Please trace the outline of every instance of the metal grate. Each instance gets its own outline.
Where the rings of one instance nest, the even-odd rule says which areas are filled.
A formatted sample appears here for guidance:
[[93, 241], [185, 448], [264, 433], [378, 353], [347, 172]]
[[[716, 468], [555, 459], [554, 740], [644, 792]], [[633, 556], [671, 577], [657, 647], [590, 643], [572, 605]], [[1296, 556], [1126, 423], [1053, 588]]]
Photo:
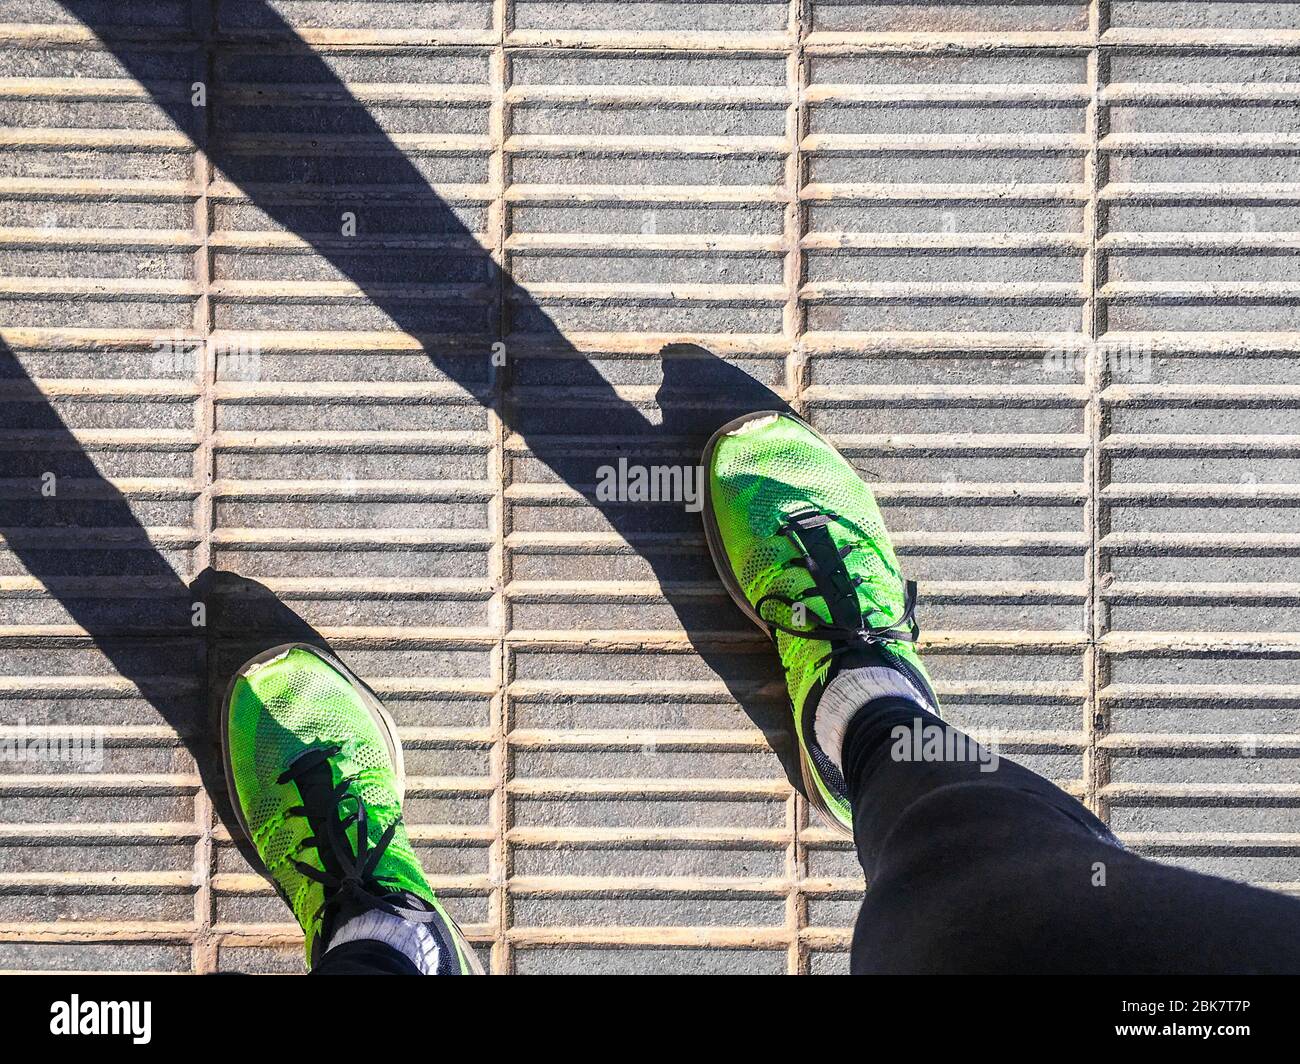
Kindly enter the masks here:
[[[783, 693], [772, 657], [715, 585], [695, 516], [679, 506], [592, 505], [594, 463], [692, 463], [711, 427], [752, 403], [751, 377], [830, 432], [873, 481], [922, 596], [929, 659], [951, 718], [999, 734], [1003, 751], [1052, 777], [1158, 858], [1294, 891], [1300, 884], [1300, 542], [1294, 517], [1300, 497], [1300, 182], [1300, 7], [1294, 3], [570, 2], [544, 0], [0, 2], [0, 630], [0, 737], [33, 756], [0, 765], [0, 969], [300, 970], [300, 938], [285, 909], [232, 843], [196, 764], [210, 752], [208, 687], [285, 618], [267, 591], [329, 639], [393, 708], [407, 742], [411, 831], [435, 884], [496, 971], [841, 971], [862, 882], [852, 852], [809, 817], [781, 772]], [[33, 751], [78, 727], [103, 728], [103, 764], [68, 764]], [[187, 584], [209, 565], [228, 573], [204, 597], [212, 616], [196, 636]]]

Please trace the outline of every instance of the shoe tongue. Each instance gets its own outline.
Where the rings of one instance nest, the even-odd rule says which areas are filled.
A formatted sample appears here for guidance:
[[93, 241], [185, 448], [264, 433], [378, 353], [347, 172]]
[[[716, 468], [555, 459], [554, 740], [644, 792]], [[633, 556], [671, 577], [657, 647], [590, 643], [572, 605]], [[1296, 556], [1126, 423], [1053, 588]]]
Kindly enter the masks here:
[[304, 805], [312, 816], [321, 815], [334, 805], [333, 792], [335, 784], [331, 763], [333, 758], [323, 761], [297, 776], [295, 781]]
[[840, 546], [831, 535], [832, 522], [823, 515], [812, 513], [790, 516], [787, 526], [791, 539], [797, 540], [806, 556], [807, 575], [816, 586], [819, 599], [825, 603], [829, 621], [833, 625], [854, 630], [861, 628], [864, 623], [856, 587], [843, 559], [840, 555]]
[[[344, 752], [322, 760], [297, 776], [295, 780], [312, 834], [317, 842], [315, 851], [325, 871], [336, 878], [343, 879], [345, 872], [335, 851], [335, 843], [344, 841], [350, 864], [356, 862], [357, 848], [353, 840], [361, 825], [357, 820], [347, 829], [342, 829], [342, 820], [358, 812], [362, 783], [358, 781], [351, 784], [347, 793], [342, 798], [336, 797], [335, 791], [339, 781], [350, 773], [354, 767]], [[368, 842], [372, 845], [384, 824], [376, 822], [377, 808], [366, 805]]]

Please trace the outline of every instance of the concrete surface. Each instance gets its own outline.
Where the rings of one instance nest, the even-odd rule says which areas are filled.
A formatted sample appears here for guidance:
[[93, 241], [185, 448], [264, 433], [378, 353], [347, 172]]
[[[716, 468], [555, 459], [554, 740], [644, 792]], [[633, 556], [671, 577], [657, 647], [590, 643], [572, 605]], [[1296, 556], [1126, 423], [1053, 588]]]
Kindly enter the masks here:
[[[783, 697], [772, 657], [715, 585], [695, 516], [678, 504], [598, 504], [591, 496], [599, 464], [688, 463], [724, 416], [785, 400], [833, 435], [873, 481], [921, 594], [928, 656], [950, 715], [1076, 793], [1144, 853], [1290, 891], [1300, 890], [1300, 533], [1300, 181], [1300, 4], [1252, 3], [482, 2], [0, 0], [0, 740], [0, 969], [300, 971], [299, 935], [225, 829], [206, 693], [256, 645], [314, 628], [388, 699], [408, 745], [409, 819], [433, 881], [495, 971], [841, 972], [861, 882], [851, 851], [809, 816], [781, 770]], [[49, 740], [99, 734], [103, 758], [51, 759]]]

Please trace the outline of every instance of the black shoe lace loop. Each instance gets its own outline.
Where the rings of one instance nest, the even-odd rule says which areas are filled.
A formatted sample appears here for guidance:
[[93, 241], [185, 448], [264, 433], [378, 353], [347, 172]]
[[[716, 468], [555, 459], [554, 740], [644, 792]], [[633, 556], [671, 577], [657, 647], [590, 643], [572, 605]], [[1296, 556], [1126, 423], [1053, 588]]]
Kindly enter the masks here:
[[[833, 645], [824, 661], [859, 648], [892, 641], [916, 642], [921, 631], [915, 617], [917, 586], [915, 580], [904, 583], [904, 610], [898, 618], [880, 626], [865, 626], [855, 593], [863, 583], [862, 577], [850, 577], [841, 563], [861, 546], [855, 543], [837, 547], [826, 528], [841, 518], [833, 512], [809, 510], [791, 516], [776, 532], [788, 538], [800, 554], [786, 564], [806, 568], [815, 585], [802, 591], [795, 598], [775, 593], [763, 595], [755, 605], [756, 613], [773, 629], [798, 637], [826, 641]], [[813, 612], [816, 623], [807, 628], [796, 628], [765, 616], [763, 610], [766, 603], [777, 603], [791, 610], [809, 598], [822, 598], [832, 618], [827, 620]]]
[[[399, 814], [372, 845], [369, 834], [370, 818], [365, 802], [352, 789], [359, 776], [344, 776], [333, 789], [309, 788], [304, 792], [304, 804], [286, 809], [286, 816], [302, 816], [314, 824], [324, 825], [324, 840], [317, 834], [302, 840], [301, 848], [316, 848], [324, 865], [337, 867], [339, 875], [292, 858], [291, 863], [304, 876], [321, 884], [324, 889], [324, 899], [317, 916], [327, 907], [341, 903], [366, 911], [377, 910], [415, 922], [431, 922], [439, 918], [437, 913], [394, 903], [389, 896], [395, 892], [391, 877], [373, 874], [402, 821]], [[277, 784], [296, 783], [341, 752], [341, 747], [335, 744], [306, 751], [277, 777]], [[356, 829], [355, 854], [347, 832], [355, 823]]]

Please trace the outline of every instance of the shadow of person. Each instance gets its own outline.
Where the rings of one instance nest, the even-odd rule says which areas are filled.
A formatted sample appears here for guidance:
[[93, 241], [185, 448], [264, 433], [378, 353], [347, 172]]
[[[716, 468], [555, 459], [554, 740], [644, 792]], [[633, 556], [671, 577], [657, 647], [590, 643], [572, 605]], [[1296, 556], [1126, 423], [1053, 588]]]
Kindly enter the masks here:
[[[207, 568], [189, 583], [176, 572], [186, 564], [185, 549], [160, 546], [141, 521], [132, 502], [101, 470], [50, 401], [32, 381], [22, 359], [0, 339], [0, 534], [10, 556], [44, 589], [55, 611], [27, 593], [24, 577], [9, 563], [0, 572], [11, 583], [8, 646], [39, 650], [37, 669], [64, 670], [82, 641], [59, 630], [68, 624], [84, 632], [116, 675], [125, 679], [179, 738], [226, 828], [241, 845], [240, 833], [227, 807], [215, 722], [218, 702], [234, 669], [254, 650], [234, 662], [217, 648], [233, 645], [232, 632], [248, 643], [266, 639], [259, 648], [295, 640], [327, 647], [322, 636], [261, 583]], [[136, 719], [119, 699], [102, 724], [119, 724]], [[82, 661], [77, 672], [99, 677], [99, 666]], [[147, 507], [154, 501], [146, 489], [134, 504]], [[172, 764], [172, 772], [188, 772], [188, 764]], [[45, 634], [52, 623], [58, 636]]]
[[[623, 398], [585, 354], [571, 345], [546, 309], [495, 264], [465, 223], [333, 69], [263, 0], [241, 4], [242, 25], [256, 28], [256, 37], [204, 36], [192, 46], [206, 51], [211, 79], [203, 107], [195, 107], [188, 80], [195, 66], [166, 61], [186, 48], [159, 50], [124, 22], [130, 5], [108, 9], [98, 0], [62, 0], [64, 7], [84, 23], [180, 129], [202, 145], [217, 172], [236, 184], [265, 224], [294, 233], [395, 328], [417, 339], [437, 371], [484, 402], [498, 405], [508, 431], [557, 478], [591, 502], [603, 523], [641, 556], [693, 647], [773, 741], [795, 785], [787, 722], [771, 689], [779, 680], [774, 658], [717, 586], [716, 597], [700, 589], [713, 579], [696, 512], [596, 497], [597, 471], [621, 458], [641, 464], [695, 464], [706, 439], [720, 422], [749, 410], [785, 406], [778, 396], [741, 369], [695, 344], [671, 344], [661, 351], [662, 382], [649, 409]], [[21, 564], [53, 593], [119, 672], [142, 690], [151, 676], [172, 674], [177, 662], [138, 653], [160, 643], [137, 642], [129, 654], [116, 643], [128, 618], [111, 609], [106, 620], [56, 577], [77, 551], [60, 555], [60, 563], [23, 536], [42, 522], [40, 499], [28, 498], [9, 512], [3, 530]], [[116, 575], [151, 573], [163, 598], [190, 606], [191, 592], [165, 558], [148, 554], [149, 538], [124, 499], [83, 453], [77, 474], [102, 501], [98, 509], [62, 513], [70, 525], [88, 533], [109, 529], [140, 544]], [[566, 365], [563, 388], [533, 388], [516, 372], [515, 348], [543, 348]], [[486, 347], [500, 340], [512, 354], [485, 387], [482, 360], [463, 358], [466, 336]], [[40, 446], [73, 457], [79, 450], [75, 438], [50, 407]], [[206, 786], [210, 781], [211, 735], [195, 736], [191, 719], [184, 731]], [[250, 84], [276, 85], [276, 94], [307, 93], [294, 107], [275, 107], [268, 97], [249, 101]], [[284, 299], [284, 292], [214, 296], [245, 306]], [[207, 640], [169, 631], [165, 638], [182, 639], [207, 667]], [[340, 236], [338, 217], [349, 209], [357, 214], [357, 236]], [[332, 309], [324, 306], [319, 327], [333, 328]], [[13, 379], [30, 379], [10, 356]], [[225, 100], [225, 86], [237, 83], [238, 91]], [[159, 709], [173, 727], [183, 722]]]
[[[212, 579], [206, 576], [192, 588], [177, 572], [187, 564], [187, 546], [160, 545], [141, 522], [129, 498], [107, 477], [28, 374], [22, 358], [0, 340], [0, 537], [19, 568], [8, 562], [0, 572], [15, 583], [11, 600], [17, 622], [7, 640], [11, 646], [29, 646], [41, 652], [34, 669], [71, 670], [99, 678], [101, 667], [76, 657], [82, 641], [75, 635], [50, 638], [42, 630], [51, 624], [83, 630], [116, 674], [128, 681], [180, 739], [209, 794], [218, 795], [225, 788], [211, 728], [207, 696], [209, 634], [202, 596]], [[55, 610], [24, 594], [23, 570], [41, 584]], [[125, 703], [116, 700], [105, 723], [118, 724], [136, 720]], [[147, 510], [158, 501], [145, 489], [135, 503]], [[189, 772], [189, 765], [173, 763], [172, 773]]]
[[[322, 634], [261, 582], [230, 572], [207, 568], [190, 584], [193, 597], [207, 605], [207, 745], [210, 755], [220, 760], [219, 743], [221, 715], [230, 683], [239, 667], [256, 653], [285, 643], [305, 643], [339, 656], [338, 652]], [[231, 834], [232, 840], [252, 867], [259, 867], [259, 859], [234, 818], [232, 806], [235, 797], [224, 787], [224, 769], [221, 788], [210, 792], [216, 813]]]
[[[706, 571], [705, 578], [716, 592], [709, 601], [723, 603], [712, 611], [709, 620], [697, 623], [672, 565], [661, 562], [655, 569], [657, 579], [694, 649], [763, 734], [778, 757], [789, 782], [801, 791], [803, 787], [796, 739], [784, 681], [774, 648], [725, 594], [714, 573]], [[719, 426], [750, 412], [766, 410], [794, 411], [784, 399], [746, 373], [696, 344], [678, 343], [663, 348], [663, 383], [656, 396], [664, 434], [686, 441], [688, 452], [698, 462], [706, 443]], [[718, 625], [743, 633], [739, 644], [751, 652], [738, 659], [731, 640], [718, 640]], [[698, 515], [693, 515], [692, 540], [693, 553], [708, 555]]]

